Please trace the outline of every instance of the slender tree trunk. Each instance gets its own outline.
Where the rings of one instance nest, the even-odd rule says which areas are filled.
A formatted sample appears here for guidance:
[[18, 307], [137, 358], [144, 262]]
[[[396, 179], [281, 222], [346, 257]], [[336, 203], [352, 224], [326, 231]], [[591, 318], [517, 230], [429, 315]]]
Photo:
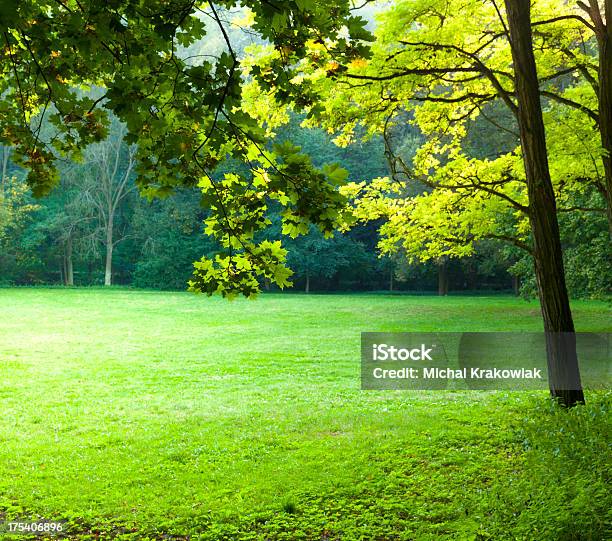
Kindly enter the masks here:
[[470, 265], [467, 272], [467, 286], [469, 290], [473, 291], [479, 288], [478, 287], [477, 273], [473, 266], [471, 265]]
[[72, 255], [72, 239], [70, 235], [66, 241], [65, 252], [66, 271], [65, 278], [65, 282], [67, 286], [73, 286], [74, 284], [73, 260]]
[[308, 271], [306, 274], [305, 291], [305, 293], [309, 293], [310, 291], [310, 275]]
[[2, 164], [1, 181], [0, 185], [1, 193], [5, 192], [6, 183], [7, 179], [7, 171], [8, 163], [10, 155], [10, 148], [3, 145], [2, 150]]
[[448, 268], [446, 260], [442, 260], [438, 265], [438, 296], [446, 296], [448, 293]]
[[394, 289], [394, 269], [392, 268], [390, 272], [389, 283], [389, 290], [391, 293]]
[[519, 277], [515, 275], [512, 276], [512, 281], [513, 291], [516, 296], [519, 296], [520, 292], [520, 284]]
[[603, 161], [605, 181], [605, 190], [606, 206], [610, 237], [612, 238], [612, 0], [605, 0], [605, 12], [606, 24], [602, 24], [596, 31], [599, 49], [599, 93], [598, 97], [599, 107], [599, 124], [602, 146], [604, 150]]
[[109, 212], [108, 221], [106, 229], [106, 241], [105, 274], [105, 278], [104, 285], [108, 286], [112, 285], [112, 267], [113, 245], [113, 217], [111, 212]]
[[584, 395], [581, 387], [573, 322], [565, 280], [561, 245], [556, 210], [556, 202], [549, 170], [544, 126], [542, 114], [530, 22], [530, 0], [505, 0], [511, 44], [518, 105], [518, 120], [528, 189], [530, 222], [532, 233], [535, 271], [546, 337], [549, 384], [551, 395], [568, 407], [584, 401]]

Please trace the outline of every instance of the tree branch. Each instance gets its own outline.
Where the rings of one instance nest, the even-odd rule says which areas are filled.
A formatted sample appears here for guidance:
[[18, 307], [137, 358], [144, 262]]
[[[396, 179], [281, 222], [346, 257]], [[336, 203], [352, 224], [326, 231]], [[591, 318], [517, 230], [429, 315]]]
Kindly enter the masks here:
[[527, 252], [533, 256], [534, 254], [533, 250], [528, 244], [513, 237], [505, 235], [487, 234], [482, 236], [485, 238], [499, 240], [510, 243]]
[[539, 91], [542, 96], [547, 97], [553, 100], [568, 106], [579, 110], [585, 113], [590, 117], [598, 124], [599, 122], [599, 116], [596, 112], [582, 104], [550, 91], [543, 90]]
[[[565, 20], [576, 20], [580, 22], [590, 29], [590, 30], [595, 31], [595, 27], [584, 18], [578, 15], [563, 15], [544, 20], [532, 21], [531, 25], [534, 26], [546, 25]], [[580, 4], [580, 2], [577, 3]]]

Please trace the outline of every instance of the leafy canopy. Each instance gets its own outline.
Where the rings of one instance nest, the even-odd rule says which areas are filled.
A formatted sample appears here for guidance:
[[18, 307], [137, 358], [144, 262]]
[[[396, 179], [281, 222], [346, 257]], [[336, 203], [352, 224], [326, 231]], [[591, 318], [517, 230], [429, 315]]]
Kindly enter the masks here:
[[[517, 109], [511, 53], [502, 2], [475, 0], [401, 0], [379, 13], [370, 57], [365, 56], [340, 65], [317, 40], [308, 43], [308, 53], [294, 72], [294, 82], [302, 86], [304, 95], [319, 95], [308, 108], [308, 125], [320, 124], [337, 135], [336, 142], [343, 146], [355, 139], [357, 126], [364, 126], [367, 136], [383, 134], [393, 175], [392, 179], [363, 180], [342, 190], [354, 203], [353, 221], [385, 218], [380, 246], [386, 252], [404, 251], [412, 259], [426, 260], [445, 256], [460, 257], [472, 254], [476, 243], [484, 238], [508, 241], [530, 253], [529, 208], [516, 119]], [[582, 200], [595, 200], [595, 210], [603, 211], [600, 157], [604, 155], [596, 128], [598, 116], [594, 80], [597, 76], [593, 29], [579, 4], [540, 0], [534, 2], [532, 15], [536, 57], [550, 143], [551, 170], [560, 212], [582, 210]], [[483, 142], [489, 153], [474, 152], [472, 141], [479, 136], [477, 129], [486, 122], [507, 135], [505, 141]], [[408, 157], [402, 150], [406, 121], [416, 127], [423, 135], [417, 150]], [[254, 61], [266, 66], [279, 54], [272, 48], [260, 48]], [[423, 187], [415, 191], [415, 182]]]
[[[257, 277], [262, 275], [282, 286], [287, 285], [290, 273], [284, 264], [286, 254], [279, 242], [254, 242], [253, 234], [267, 224], [266, 212], [269, 201], [278, 201], [285, 207], [283, 217], [286, 231], [293, 235], [305, 232], [310, 221], [329, 234], [340, 215], [345, 201], [336, 188], [345, 178], [339, 167], [316, 168], [295, 146], [285, 145], [273, 149], [265, 148], [265, 127], [242, 106], [242, 90], [246, 76], [258, 78], [264, 87], [275, 90], [277, 98], [290, 100], [298, 89], [288, 74], [305, 53], [310, 39], [331, 40], [330, 50], [342, 63], [365, 54], [363, 20], [352, 16], [348, 0], [243, 1], [239, 6], [249, 10], [252, 28], [280, 54], [267, 72], [245, 72], [228, 36], [227, 10], [238, 7], [238, 2], [226, 0], [211, 3], [182, 0], [54, 0], [3, 1], [0, 16], [1, 51], [0, 100], [0, 141], [14, 146], [20, 163], [29, 170], [28, 182], [35, 196], [45, 195], [59, 182], [54, 160], [59, 156], [77, 156], [85, 146], [106, 136], [109, 110], [127, 126], [127, 144], [137, 143], [137, 180], [141, 192], [149, 197], [164, 197], [180, 186], [200, 186], [203, 205], [211, 210], [206, 229], [220, 241], [224, 252], [198, 262], [191, 289], [232, 296], [240, 292], [249, 297], [259, 290]], [[211, 25], [224, 36], [225, 48], [218, 54], [189, 58], [182, 54], [195, 41], [205, 39]], [[221, 180], [214, 179], [213, 170], [230, 157], [246, 162], [253, 173], [245, 176], [229, 173]], [[45, 117], [54, 127], [56, 132], [46, 137], [41, 129]], [[336, 40], [341, 32], [356, 39]]]

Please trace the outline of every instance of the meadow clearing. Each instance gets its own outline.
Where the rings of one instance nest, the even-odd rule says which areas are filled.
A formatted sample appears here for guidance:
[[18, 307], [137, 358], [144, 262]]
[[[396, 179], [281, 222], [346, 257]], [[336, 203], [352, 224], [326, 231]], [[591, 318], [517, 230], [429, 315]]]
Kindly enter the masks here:
[[[611, 500], [605, 489], [609, 473], [609, 393], [588, 393], [588, 406], [561, 413], [548, 403], [546, 392], [361, 391], [359, 376], [359, 348], [361, 331], [528, 331], [542, 328], [538, 304], [507, 296], [309, 295], [264, 294], [254, 301], [228, 301], [180, 292], [159, 292], [122, 289], [0, 288], [0, 513], [5, 519], [38, 518], [66, 521], [66, 535], [74, 539], [269, 539], [273, 540], [510, 539], [602, 539]], [[610, 304], [594, 301], [572, 303], [578, 331], [612, 331]]]

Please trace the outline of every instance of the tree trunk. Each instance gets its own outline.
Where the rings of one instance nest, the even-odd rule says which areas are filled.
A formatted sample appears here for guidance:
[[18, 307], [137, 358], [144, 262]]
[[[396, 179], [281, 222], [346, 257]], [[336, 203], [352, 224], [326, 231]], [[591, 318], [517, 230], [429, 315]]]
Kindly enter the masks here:
[[599, 51], [599, 93], [598, 97], [599, 107], [599, 127], [604, 154], [602, 158], [604, 168], [606, 208], [610, 235], [612, 239], [612, 0], [605, 0], [605, 19], [607, 24], [597, 29], [597, 35]]
[[512, 277], [512, 281], [513, 291], [516, 296], [519, 296], [520, 292], [520, 281], [518, 276], [517, 275], [513, 275]]
[[391, 293], [394, 289], [394, 269], [391, 269], [390, 273], [389, 284], [389, 290]]
[[310, 275], [307, 271], [306, 276], [305, 289], [305, 293], [309, 293], [310, 291]]
[[476, 270], [473, 265], [469, 265], [467, 272], [467, 288], [472, 291], [478, 290], [478, 278]]
[[448, 261], [444, 260], [438, 264], [438, 296], [446, 296], [448, 293], [448, 269], [447, 262]]
[[108, 221], [106, 229], [106, 247], [105, 270], [105, 278], [104, 285], [108, 286], [112, 285], [112, 267], [113, 245], [113, 218], [112, 213], [109, 213]]
[[8, 162], [10, 154], [10, 148], [2, 145], [2, 165], [1, 182], [0, 189], [2, 194], [5, 193], [7, 177], [7, 172]]
[[549, 387], [552, 396], [568, 407], [584, 401], [584, 395], [581, 387], [573, 322], [565, 280], [561, 245], [556, 210], [556, 203], [548, 163], [546, 143], [530, 23], [530, 0], [505, 0], [513, 59], [521, 143], [528, 190], [530, 223], [533, 239], [533, 251], [535, 271], [546, 338]]
[[72, 238], [69, 236], [66, 242], [65, 251], [65, 262], [66, 269], [65, 278], [65, 282], [67, 286], [74, 286], [73, 258], [72, 260]]

